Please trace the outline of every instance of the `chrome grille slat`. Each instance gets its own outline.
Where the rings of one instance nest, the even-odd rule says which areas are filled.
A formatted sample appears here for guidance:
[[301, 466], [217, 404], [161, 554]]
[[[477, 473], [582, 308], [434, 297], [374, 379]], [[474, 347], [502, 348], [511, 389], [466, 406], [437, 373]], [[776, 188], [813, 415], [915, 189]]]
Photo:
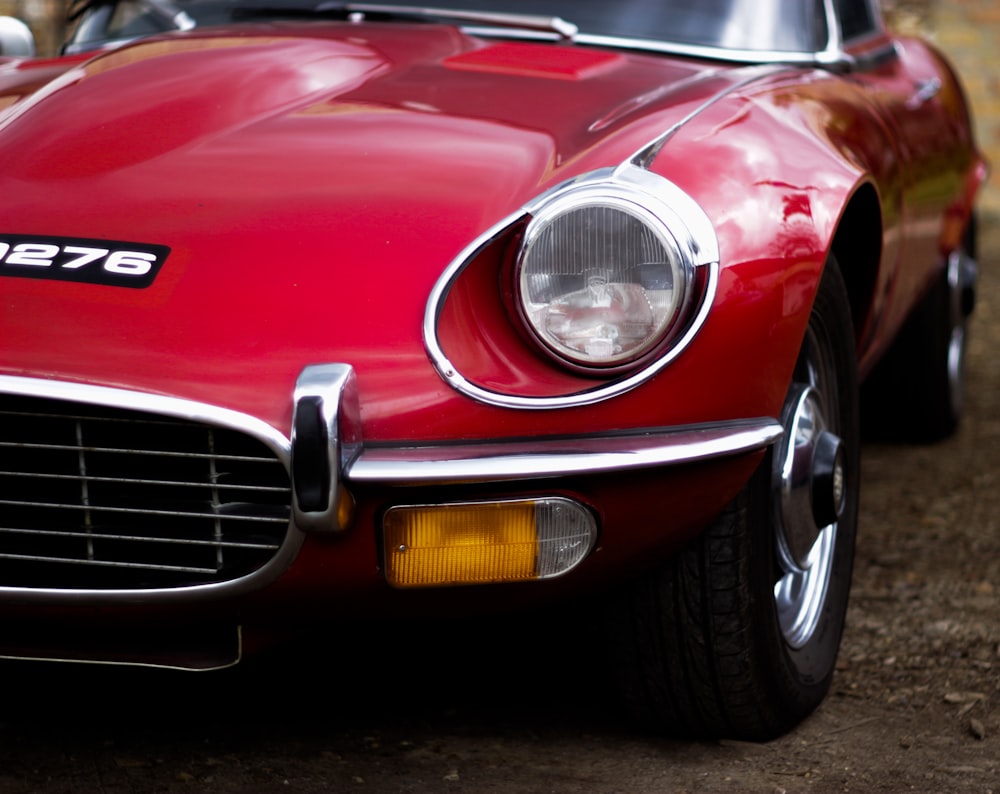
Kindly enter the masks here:
[[[266, 522], [284, 524], [288, 523], [288, 517], [254, 516], [249, 516], [238, 514], [229, 514], [222, 512], [194, 512], [155, 510], [136, 508], [127, 508], [95, 504], [78, 504], [47, 502], [36, 502], [0, 499], [0, 506], [23, 507], [79, 511], [84, 513], [89, 524], [94, 513], [106, 513], [172, 517], [183, 518], [203, 518], [215, 520], [235, 520], [253, 522]], [[219, 505], [220, 510], [227, 505]]]
[[93, 532], [80, 532], [28, 529], [13, 527], [0, 527], [0, 533], [56, 537], [64, 537], [99, 540], [131, 542], [175, 544], [235, 548], [277, 550], [281, 544], [273, 543], [258, 543], [217, 540], [196, 540], [181, 538], [154, 538], [136, 535], [122, 535]]
[[[156, 450], [107, 448], [108, 447], [81, 447], [77, 445], [35, 444], [14, 444], [6, 442], [0, 442], [0, 449], [9, 448], [60, 451], [81, 451], [87, 453], [97, 453], [118, 454], [131, 456], [138, 455], [151, 455], [156, 456], [186, 458], [209, 461], [214, 457], [209, 454], [197, 454]], [[214, 458], [220, 460], [242, 462], [271, 463], [272, 459], [250, 456], [233, 456], [219, 455]]]
[[[0, 417], [7, 415], [22, 417], [79, 421], [93, 418], [92, 414], [87, 413], [82, 410], [75, 413], [68, 410], [64, 412], [54, 411], [50, 412], [25, 410], [7, 410], [0, 407]], [[164, 417], [159, 417], [149, 414], [144, 414], [142, 419], [132, 418], [126, 415], [112, 416], [105, 417], [104, 421], [109, 423], [153, 425], [158, 424], [168, 426], [174, 423], [175, 419]], [[63, 403], [71, 408], [73, 404]]]
[[279, 553], [289, 530], [291, 493], [286, 468], [270, 445], [232, 428], [156, 414], [54, 399], [0, 394], [0, 587], [72, 590], [133, 590], [174, 588], [223, 583], [254, 573]]
[[[154, 485], [165, 486], [192, 487], [204, 486], [204, 482], [155, 480], [120, 478], [116, 478], [57, 474], [32, 472], [0, 470], [0, 477], [28, 477], [38, 479], [42, 478], [56, 480], [70, 480], [77, 481], [85, 478], [88, 482], [105, 483]], [[256, 492], [284, 493], [288, 490], [279, 487], [230, 484], [225, 485], [226, 490], [238, 491], [242, 490]]]
[[22, 555], [0, 554], [0, 560], [13, 560], [29, 562], [43, 562], [49, 564], [82, 565], [93, 567], [142, 569], [140, 570], [207, 574], [215, 574], [217, 570], [210, 568], [201, 568], [186, 566], [179, 566], [125, 563], [92, 559], [64, 558]]

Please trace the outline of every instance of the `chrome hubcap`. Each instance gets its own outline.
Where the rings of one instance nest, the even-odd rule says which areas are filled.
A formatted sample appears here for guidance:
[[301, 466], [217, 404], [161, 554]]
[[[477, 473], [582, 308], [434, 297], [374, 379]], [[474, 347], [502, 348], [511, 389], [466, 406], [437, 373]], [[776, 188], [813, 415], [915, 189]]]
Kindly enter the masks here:
[[801, 369], [786, 401], [783, 417], [785, 432], [776, 454], [773, 476], [776, 543], [781, 571], [773, 590], [780, 628], [787, 643], [794, 648], [803, 647], [813, 635], [822, 613], [832, 568], [838, 523], [847, 501], [846, 450], [834, 424], [837, 414], [830, 411], [830, 405], [836, 406], [836, 376], [811, 330], [807, 335]]

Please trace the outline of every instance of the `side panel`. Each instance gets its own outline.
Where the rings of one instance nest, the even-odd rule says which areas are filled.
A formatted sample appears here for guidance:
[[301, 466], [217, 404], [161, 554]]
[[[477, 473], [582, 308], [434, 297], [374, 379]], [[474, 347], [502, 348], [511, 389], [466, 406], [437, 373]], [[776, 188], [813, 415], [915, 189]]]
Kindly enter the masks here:
[[884, 309], [876, 331], [882, 339], [893, 336], [948, 254], [960, 245], [972, 198], [969, 185], [979, 186], [982, 161], [973, 141], [968, 111], [961, 87], [942, 57], [922, 42], [906, 39], [896, 43], [897, 56], [850, 75], [845, 82], [859, 90], [883, 120], [889, 136], [881, 159], [873, 151], [864, 165], [871, 168], [870, 163], [897, 161], [882, 189], [885, 204], [887, 236], [884, 278], [875, 299]]

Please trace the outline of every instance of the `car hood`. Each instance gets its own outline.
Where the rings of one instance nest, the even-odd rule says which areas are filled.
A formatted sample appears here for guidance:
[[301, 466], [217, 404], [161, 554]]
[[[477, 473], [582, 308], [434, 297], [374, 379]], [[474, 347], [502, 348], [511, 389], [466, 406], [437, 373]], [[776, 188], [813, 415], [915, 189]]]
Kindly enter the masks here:
[[[245, 187], [263, 180], [286, 196], [325, 185], [349, 185], [354, 204], [358, 189], [377, 181], [379, 199], [411, 193], [414, 185], [441, 182], [465, 205], [472, 183], [489, 187], [478, 195], [488, 216], [514, 208], [551, 183], [579, 171], [581, 160], [613, 165], [662, 129], [662, 116], [609, 153], [587, 157], [651, 109], [684, 106], [712, 94], [731, 79], [731, 71], [666, 58], [530, 43], [490, 43], [470, 38], [450, 27], [324, 26], [310, 31], [273, 25], [254, 29], [252, 36], [242, 29], [141, 42], [78, 65], [4, 109], [0, 101], [0, 172], [25, 187], [45, 183], [44, 190], [82, 180], [111, 180], [124, 196], [131, 180], [156, 180], [158, 194], [169, 188], [169, 174], [189, 192], [222, 193], [235, 182]], [[36, 88], [16, 69], [6, 80], [16, 87]], [[4, 75], [0, 71], [0, 95], [4, 94]]]
[[[140, 290], [22, 278], [4, 278], [0, 338], [20, 340], [0, 351], [0, 372], [37, 374], [205, 399], [260, 414], [277, 426], [287, 425], [287, 408], [277, 415], [261, 383], [285, 390], [305, 363], [343, 360], [356, 366], [364, 393], [392, 363], [400, 371], [431, 372], [419, 339], [426, 296], [443, 269], [470, 241], [539, 193], [582, 172], [620, 163], [735, 80], [732, 70], [656, 56], [531, 43], [490, 43], [443, 25], [269, 25], [147, 40], [80, 63], [0, 111], [0, 195], [4, 196], [2, 233], [122, 241], [167, 247], [171, 251], [154, 284]], [[388, 405], [368, 411], [389, 415], [398, 409]]]

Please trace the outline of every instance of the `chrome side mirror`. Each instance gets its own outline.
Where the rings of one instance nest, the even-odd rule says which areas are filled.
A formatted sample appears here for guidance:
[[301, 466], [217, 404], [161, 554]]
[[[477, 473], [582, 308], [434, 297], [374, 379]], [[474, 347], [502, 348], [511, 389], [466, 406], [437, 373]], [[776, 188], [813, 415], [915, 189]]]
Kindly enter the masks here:
[[13, 57], [32, 57], [35, 53], [35, 41], [32, 33], [28, 26], [16, 18], [4, 16], [0, 16], [0, 56]]

